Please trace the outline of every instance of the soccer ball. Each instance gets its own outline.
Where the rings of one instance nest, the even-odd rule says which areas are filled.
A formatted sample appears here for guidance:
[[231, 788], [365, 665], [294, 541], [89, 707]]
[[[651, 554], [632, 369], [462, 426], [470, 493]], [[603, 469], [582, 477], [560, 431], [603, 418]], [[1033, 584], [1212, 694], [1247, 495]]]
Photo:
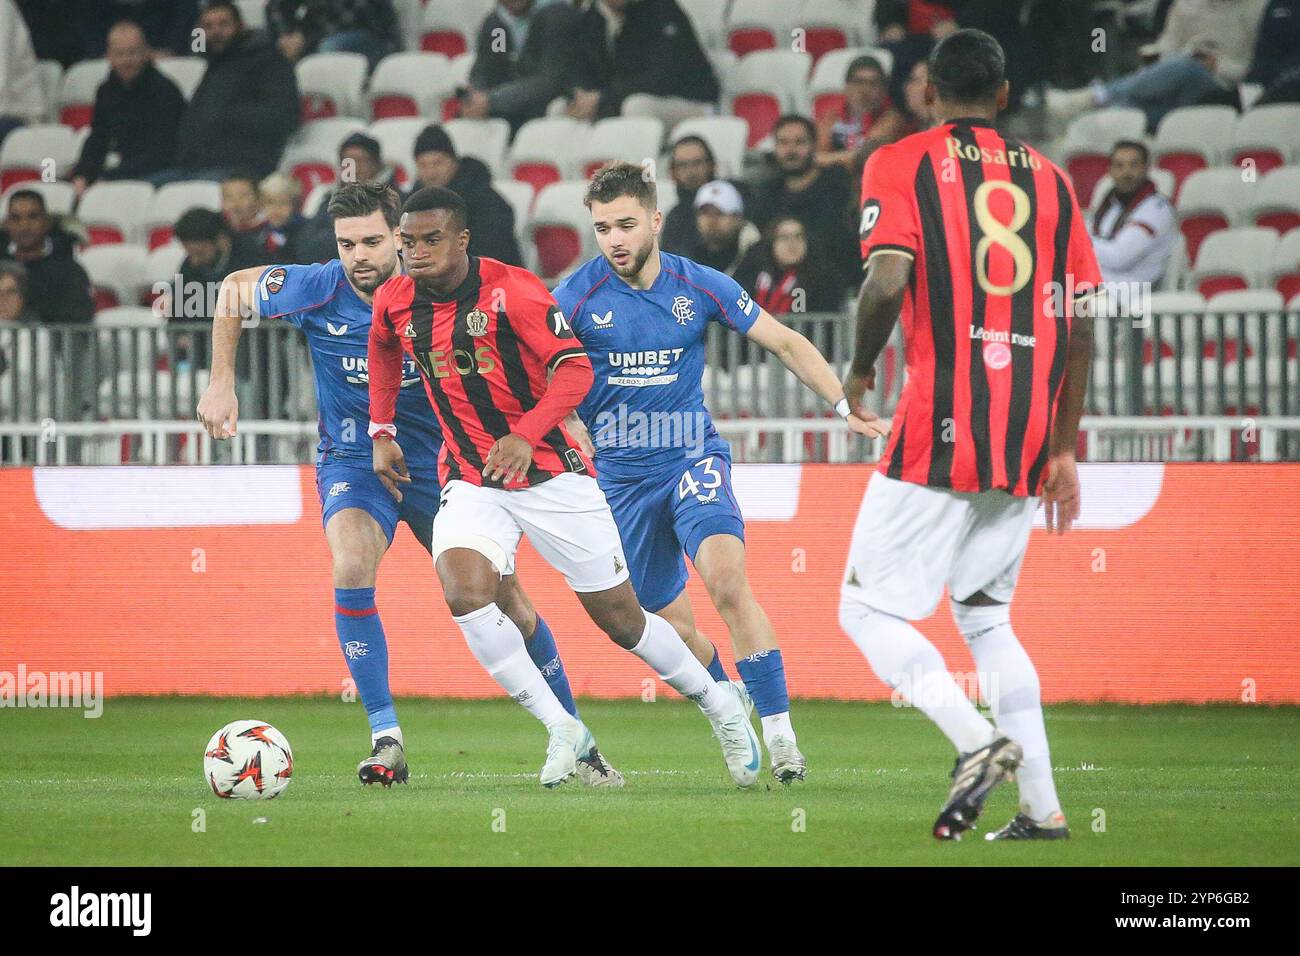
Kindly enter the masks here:
[[255, 720], [240, 720], [231, 723], [217, 731], [209, 741], [204, 753], [204, 775], [214, 793], [220, 798], [273, 799], [288, 787], [292, 776], [293, 760], [289, 743], [282, 733], [267, 722]]

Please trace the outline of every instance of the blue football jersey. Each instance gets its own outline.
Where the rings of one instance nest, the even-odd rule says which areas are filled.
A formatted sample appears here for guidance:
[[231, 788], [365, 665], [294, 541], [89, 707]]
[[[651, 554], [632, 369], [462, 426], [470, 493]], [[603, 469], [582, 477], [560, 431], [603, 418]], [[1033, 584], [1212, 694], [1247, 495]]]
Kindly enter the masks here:
[[[368, 342], [372, 311], [348, 283], [341, 261], [335, 259], [323, 264], [268, 266], [260, 275], [255, 301], [259, 317], [280, 319], [298, 327], [305, 333], [312, 356], [319, 413], [318, 462], [330, 458], [353, 458], [371, 461], [372, 447], [367, 431], [369, 422]], [[413, 360], [406, 358], [395, 420], [406, 460], [411, 467], [435, 466], [442, 443], [441, 431]]]
[[684, 457], [728, 448], [717, 433], [704, 405], [702, 383], [707, 325], [713, 320], [743, 335], [751, 328], [761, 311], [739, 284], [721, 272], [676, 255], [661, 253], [661, 272], [649, 290], [637, 290], [620, 278], [602, 256], [587, 262], [554, 290], [554, 297], [589, 356], [594, 370], [594, 384], [577, 412], [589, 429], [598, 453], [598, 472], [616, 479], [638, 476], [654, 469], [680, 464]]

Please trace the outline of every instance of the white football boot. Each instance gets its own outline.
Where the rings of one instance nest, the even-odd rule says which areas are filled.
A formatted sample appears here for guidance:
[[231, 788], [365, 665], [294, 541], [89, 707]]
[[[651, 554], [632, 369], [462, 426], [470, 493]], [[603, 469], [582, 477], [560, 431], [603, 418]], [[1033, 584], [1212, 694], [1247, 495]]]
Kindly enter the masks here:
[[761, 748], [759, 740], [745, 712], [740, 690], [733, 684], [727, 684], [735, 706], [731, 714], [723, 718], [711, 720], [715, 736], [719, 739], [728, 770], [737, 787], [748, 788], [756, 782], [761, 762]]
[[588, 754], [595, 746], [594, 738], [582, 722], [576, 719], [571, 719], [555, 726], [550, 731], [546, 759], [541, 771], [540, 779], [543, 786], [553, 788], [561, 785], [578, 774], [577, 757]]

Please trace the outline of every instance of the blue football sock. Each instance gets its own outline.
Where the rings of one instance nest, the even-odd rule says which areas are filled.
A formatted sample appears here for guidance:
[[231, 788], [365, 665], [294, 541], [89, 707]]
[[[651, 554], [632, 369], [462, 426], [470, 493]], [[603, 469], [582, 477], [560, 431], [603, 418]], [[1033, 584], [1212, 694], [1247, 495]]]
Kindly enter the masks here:
[[335, 588], [335, 621], [338, 638], [358, 693], [367, 713], [372, 734], [399, 726], [388, 680], [388, 655], [385, 636], [375, 601], [375, 587], [349, 589]]
[[712, 659], [707, 668], [710, 675], [715, 681], [725, 682], [729, 680], [721, 661], [716, 646], [711, 644], [713, 655]]
[[737, 669], [754, 703], [755, 708], [761, 717], [789, 712], [789, 700], [782, 655], [779, 649], [761, 652], [737, 661]]
[[573, 717], [578, 717], [578, 711], [552, 631], [539, 614], [534, 632], [525, 642], [530, 657], [541, 672], [547, 683], [565, 710]]

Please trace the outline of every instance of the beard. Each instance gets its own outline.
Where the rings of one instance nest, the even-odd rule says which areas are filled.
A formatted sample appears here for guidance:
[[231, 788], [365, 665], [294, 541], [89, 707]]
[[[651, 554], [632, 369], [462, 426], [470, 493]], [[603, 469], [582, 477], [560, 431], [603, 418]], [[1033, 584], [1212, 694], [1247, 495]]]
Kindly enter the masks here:
[[392, 266], [386, 269], [378, 266], [373, 266], [374, 272], [364, 278], [358, 278], [354, 271], [349, 271], [349, 277], [355, 288], [367, 294], [372, 293], [392, 275], [394, 270]]
[[633, 253], [628, 264], [622, 267], [618, 266], [611, 258], [607, 257], [609, 264], [620, 277], [629, 278], [638, 275], [647, 261], [654, 248], [653, 239], [644, 246]]

